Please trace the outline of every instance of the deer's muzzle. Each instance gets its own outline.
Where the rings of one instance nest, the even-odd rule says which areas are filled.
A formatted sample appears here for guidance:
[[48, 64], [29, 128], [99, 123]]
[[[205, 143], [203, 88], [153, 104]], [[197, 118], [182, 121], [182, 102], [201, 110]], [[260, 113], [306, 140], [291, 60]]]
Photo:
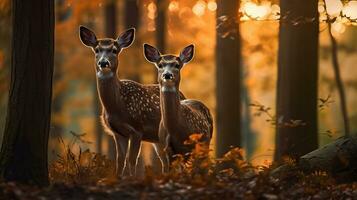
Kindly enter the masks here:
[[166, 73], [162, 74], [162, 79], [165, 80], [173, 80], [174, 77], [173, 74], [169, 73]]
[[107, 60], [103, 60], [105, 59], [101, 60], [100, 60], [97, 65], [101, 68], [103, 69], [109, 67], [110, 66], [110, 62]]

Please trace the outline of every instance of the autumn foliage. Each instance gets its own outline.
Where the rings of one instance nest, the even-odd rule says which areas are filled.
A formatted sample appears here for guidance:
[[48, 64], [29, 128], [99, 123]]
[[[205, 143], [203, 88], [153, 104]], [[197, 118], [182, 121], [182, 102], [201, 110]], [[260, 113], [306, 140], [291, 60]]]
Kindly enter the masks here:
[[351, 199], [357, 195], [357, 183], [339, 185], [329, 174], [323, 171], [315, 171], [311, 173], [304, 173], [297, 166], [295, 160], [288, 158], [284, 159], [288, 169], [278, 174], [274, 173], [275, 167], [270, 165], [260, 166], [253, 166], [244, 160], [243, 149], [233, 148], [220, 159], [213, 159], [209, 157], [209, 149], [203, 144], [199, 142], [200, 134], [194, 134], [185, 144], [194, 146], [193, 152], [188, 155], [175, 155], [176, 160], [172, 164], [170, 173], [163, 175], [154, 171], [150, 166], [146, 167], [146, 173], [141, 177], [126, 177], [118, 179], [114, 176], [114, 163], [104, 156], [85, 150], [76, 155], [72, 151], [73, 145], [60, 141], [65, 147], [66, 151], [58, 156], [57, 160], [50, 166], [50, 178], [53, 185], [45, 189], [11, 183], [1, 183], [0, 198], [33, 199], [61, 197], [68, 199], [86, 198], [111, 199], [119, 198], [124, 199], [215, 199], [219, 198], [232, 199], [297, 199], [301, 198], [326, 199]]

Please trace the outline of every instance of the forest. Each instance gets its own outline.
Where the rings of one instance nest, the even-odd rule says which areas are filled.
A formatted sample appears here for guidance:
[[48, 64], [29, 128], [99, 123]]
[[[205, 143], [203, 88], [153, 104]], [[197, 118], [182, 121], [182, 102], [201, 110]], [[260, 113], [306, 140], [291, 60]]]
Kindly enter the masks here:
[[311, 199], [357, 199], [357, 107], [357, 68], [357, 0], [106, 0], [0, 0], [0, 113], [0, 199], [74, 199]]

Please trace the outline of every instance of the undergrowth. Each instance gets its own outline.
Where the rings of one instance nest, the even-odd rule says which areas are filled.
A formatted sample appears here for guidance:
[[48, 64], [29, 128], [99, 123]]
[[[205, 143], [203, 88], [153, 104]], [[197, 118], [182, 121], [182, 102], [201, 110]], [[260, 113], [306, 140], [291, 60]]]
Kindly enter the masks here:
[[128, 199], [134, 198], [145, 199], [215, 199], [219, 198], [232, 199], [301, 199], [310, 198], [314, 199], [347, 198], [353, 199], [352, 197], [357, 196], [357, 184], [338, 185], [330, 175], [323, 171], [317, 171], [310, 173], [305, 173], [298, 168], [295, 160], [288, 157], [284, 159], [284, 170], [274, 166], [254, 166], [244, 160], [242, 148], [233, 148], [220, 159], [214, 159], [209, 156], [209, 147], [200, 142], [200, 134], [193, 134], [185, 144], [193, 146], [193, 151], [188, 155], [176, 155], [169, 173], [165, 174], [156, 173], [151, 167], [146, 167], [144, 177], [128, 177], [118, 178], [114, 175], [115, 163], [104, 156], [85, 150], [79, 150], [79, 154], [74, 154], [71, 145], [67, 145], [62, 142], [66, 150], [58, 156], [58, 160], [51, 164], [49, 173], [52, 184], [75, 185], [79, 186], [88, 185], [92, 188], [84, 189], [88, 193], [105, 190], [105, 195], [109, 191], [123, 198], [123, 194], [128, 195]]
[[[63, 153], [57, 155], [57, 160], [50, 165], [49, 170], [49, 178], [52, 183], [82, 184], [91, 184], [99, 182], [106, 179], [111, 179], [114, 177], [115, 167], [115, 163], [107, 158], [103, 155], [98, 154], [87, 149], [83, 151], [80, 145], [75, 146], [74, 144], [78, 142], [82, 142], [89, 143], [81, 138], [85, 135], [79, 135], [72, 133], [73, 138], [70, 142], [66, 144], [63, 139], [59, 136], [59, 141], [64, 149]], [[78, 147], [79, 153], [77, 154], [73, 152], [75, 147]]]
[[[165, 181], [172, 180], [188, 183], [195, 185], [205, 185], [216, 182], [222, 181], [250, 179], [254, 177], [258, 177], [262, 178], [266, 176], [272, 178], [272, 173], [276, 168], [273, 166], [254, 166], [244, 160], [243, 151], [241, 148], [232, 148], [221, 158], [214, 159], [209, 156], [210, 150], [206, 144], [200, 142], [201, 134], [193, 134], [185, 144], [194, 146], [192, 152], [187, 155], [174, 155], [174, 160], [171, 165], [169, 173], [165, 174], [155, 173], [150, 167], [146, 167], [144, 179], [161, 179]], [[52, 183], [87, 184], [93, 184], [102, 183], [107, 181], [112, 182], [118, 181], [115, 175], [115, 162], [109, 160], [106, 156], [98, 154], [87, 149], [83, 151], [79, 145], [79, 151], [78, 155], [73, 152], [73, 143], [66, 145], [62, 139], [60, 141], [65, 149], [62, 154], [58, 154], [58, 159], [50, 165], [49, 176]], [[286, 157], [284, 158], [285, 170], [279, 170], [281, 171], [275, 179], [282, 181], [308, 181], [309, 184], [323, 182], [324, 185], [327, 179], [331, 179], [326, 172], [318, 171], [311, 174], [305, 174], [297, 168], [296, 160]]]

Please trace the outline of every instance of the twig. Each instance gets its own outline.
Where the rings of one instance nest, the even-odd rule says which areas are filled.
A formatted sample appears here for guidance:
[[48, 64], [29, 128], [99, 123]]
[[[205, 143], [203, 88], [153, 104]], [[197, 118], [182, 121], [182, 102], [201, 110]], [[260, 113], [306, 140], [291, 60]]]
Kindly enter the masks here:
[[[328, 30], [329, 34], [332, 48], [331, 49], [332, 58], [333, 68], [335, 75], [335, 79], [340, 99], [342, 113], [344, 128], [345, 132], [345, 136], [350, 136], [350, 129], [348, 120], [348, 116], [346, 102], [346, 98], [343, 84], [342, 79], [340, 73], [340, 68], [338, 60], [338, 54], [337, 56], [338, 49], [337, 42], [332, 33], [331, 21], [330, 17], [327, 12], [327, 16]], [[326, 11], [326, 1], [324, 0], [324, 5]]]

